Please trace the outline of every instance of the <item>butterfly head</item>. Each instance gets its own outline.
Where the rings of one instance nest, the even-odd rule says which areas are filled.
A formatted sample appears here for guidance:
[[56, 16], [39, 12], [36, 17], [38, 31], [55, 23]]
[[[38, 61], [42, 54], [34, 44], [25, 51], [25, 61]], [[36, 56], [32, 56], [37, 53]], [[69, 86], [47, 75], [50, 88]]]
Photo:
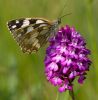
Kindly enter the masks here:
[[58, 18], [58, 24], [61, 24], [61, 18]]
[[58, 25], [61, 24], [61, 18], [58, 18], [58, 19], [53, 22]]
[[61, 24], [61, 18], [58, 18], [57, 20], [58, 24]]
[[67, 13], [69, 14], [66, 14], [60, 17], [56, 20], [54, 21], [55, 25], [57, 25], [61, 24], [61, 19], [66, 16], [71, 14], [72, 13]]

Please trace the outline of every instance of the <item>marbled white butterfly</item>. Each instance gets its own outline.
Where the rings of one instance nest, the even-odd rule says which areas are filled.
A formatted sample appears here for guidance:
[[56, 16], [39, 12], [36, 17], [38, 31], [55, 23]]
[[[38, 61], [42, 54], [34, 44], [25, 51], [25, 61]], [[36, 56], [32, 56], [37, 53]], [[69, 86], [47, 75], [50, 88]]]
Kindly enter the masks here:
[[46, 44], [51, 35], [55, 34], [58, 29], [58, 27], [61, 22], [61, 18], [56, 19], [58, 20], [52, 21], [52, 22], [42, 18], [22, 18], [20, 19], [12, 20], [7, 23], [9, 24], [7, 24], [10, 31], [17, 42], [21, 48], [24, 53], [26, 53], [24, 52], [30, 53], [38, 51], [38, 49], [44, 45], [45, 44]]
[[22, 18], [20, 19], [12, 20], [8, 22], [8, 27], [10, 30], [13, 36], [18, 43], [21, 48], [23, 52], [31, 53], [35, 51], [39, 51], [37, 50], [44, 45], [45, 44], [46, 44], [51, 34], [55, 33], [58, 28], [58, 26], [61, 22], [60, 19], [57, 20], [53, 22], [51, 22], [47, 20], [39, 18]]
[[17, 42], [21, 48], [24, 53], [29, 53], [30, 55], [30, 53], [38, 51], [38, 49], [44, 45], [45, 44], [46, 44], [51, 35], [55, 34], [57, 32], [59, 24], [61, 23], [61, 18], [67, 15], [70, 15], [68, 14], [67, 14], [63, 16], [54, 21], [50, 21], [42, 18], [22, 18], [14, 20], [9, 21], [7, 24], [10, 31]]

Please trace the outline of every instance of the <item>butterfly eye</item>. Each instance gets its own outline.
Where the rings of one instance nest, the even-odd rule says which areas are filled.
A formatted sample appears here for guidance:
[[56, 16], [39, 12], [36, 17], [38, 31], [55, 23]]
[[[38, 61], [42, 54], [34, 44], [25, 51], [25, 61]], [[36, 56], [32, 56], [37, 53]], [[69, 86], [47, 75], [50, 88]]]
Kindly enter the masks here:
[[62, 23], [61, 22], [61, 18], [58, 19], [58, 24]]

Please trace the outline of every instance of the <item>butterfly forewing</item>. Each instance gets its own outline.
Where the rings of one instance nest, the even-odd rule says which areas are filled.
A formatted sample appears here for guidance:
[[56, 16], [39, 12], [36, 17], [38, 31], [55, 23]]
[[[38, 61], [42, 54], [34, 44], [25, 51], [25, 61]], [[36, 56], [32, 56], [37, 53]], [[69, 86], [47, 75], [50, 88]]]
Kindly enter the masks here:
[[21, 47], [23, 52], [32, 53], [34, 51], [38, 51], [38, 49], [46, 43], [48, 39], [49, 35], [49, 31], [51, 27], [51, 23], [47, 20], [35, 18], [25, 18], [27, 19], [22, 18], [18, 20], [13, 20], [8, 22], [8, 27], [11, 32], [13, 35], [13, 36], [17, 42]]

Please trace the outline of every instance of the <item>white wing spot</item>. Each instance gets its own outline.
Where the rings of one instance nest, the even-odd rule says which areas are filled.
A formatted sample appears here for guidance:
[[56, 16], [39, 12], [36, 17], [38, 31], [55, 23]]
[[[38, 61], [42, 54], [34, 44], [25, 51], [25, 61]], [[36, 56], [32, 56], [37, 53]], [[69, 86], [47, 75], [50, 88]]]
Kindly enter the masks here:
[[30, 48], [29, 50], [28, 48], [27, 52], [31, 52]]
[[38, 20], [37, 19], [36, 24], [43, 23], [45, 22], [41, 20]]
[[19, 33], [17, 37], [20, 37], [22, 35], [20, 34]]
[[47, 26], [46, 24], [42, 24], [38, 27]]
[[34, 28], [32, 27], [28, 27], [27, 29], [27, 33], [28, 33], [34, 30]]
[[19, 23], [18, 19], [17, 21], [16, 19], [16, 23]]
[[34, 46], [38, 43], [38, 39], [35, 39], [33, 46]]
[[16, 28], [16, 25], [13, 25], [12, 27], [13, 29]]
[[29, 25], [30, 24], [29, 20], [24, 20], [23, 23], [24, 24], [20, 27], [24, 27]]
[[40, 48], [40, 44], [38, 42], [36, 45], [37, 48]]

